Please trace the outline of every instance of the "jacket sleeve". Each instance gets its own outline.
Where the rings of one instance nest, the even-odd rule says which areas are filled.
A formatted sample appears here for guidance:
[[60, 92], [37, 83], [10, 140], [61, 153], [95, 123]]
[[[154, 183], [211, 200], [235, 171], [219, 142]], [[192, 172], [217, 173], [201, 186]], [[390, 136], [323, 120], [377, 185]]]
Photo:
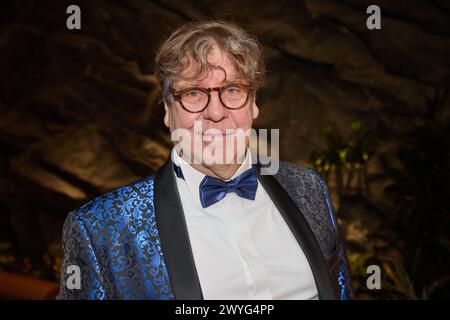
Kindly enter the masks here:
[[62, 241], [64, 255], [62, 264], [61, 273], [60, 291], [57, 297], [58, 300], [101, 299], [107, 299], [106, 289], [102, 278], [101, 267], [91, 239], [83, 221], [77, 210], [69, 213], [64, 223]]
[[336, 249], [332, 255], [328, 262], [331, 273], [335, 274], [333, 281], [337, 281], [337, 288], [339, 288], [338, 296], [340, 300], [348, 300], [353, 298], [353, 292], [351, 284], [351, 276], [346, 252], [343, 240], [336, 217], [330, 195], [326, 184], [320, 176], [315, 170], [311, 169], [311, 171], [316, 178], [320, 185], [323, 193], [323, 197], [330, 217], [330, 219], [336, 234]]

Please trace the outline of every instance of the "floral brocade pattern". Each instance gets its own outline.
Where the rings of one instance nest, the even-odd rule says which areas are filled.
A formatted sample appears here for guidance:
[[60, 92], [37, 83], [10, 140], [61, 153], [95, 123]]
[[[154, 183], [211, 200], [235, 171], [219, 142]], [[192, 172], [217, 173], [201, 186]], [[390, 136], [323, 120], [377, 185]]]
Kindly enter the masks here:
[[[174, 299], [169, 280], [168, 273], [163, 257], [157, 228], [153, 201], [154, 189], [154, 182], [153, 177], [148, 177], [100, 196], [84, 205], [77, 210], [70, 212], [64, 224], [63, 233], [64, 258], [62, 268], [62, 279], [58, 299]], [[71, 264], [80, 267], [81, 289], [68, 289], [66, 283], [71, 274], [66, 274], [66, 270]]]

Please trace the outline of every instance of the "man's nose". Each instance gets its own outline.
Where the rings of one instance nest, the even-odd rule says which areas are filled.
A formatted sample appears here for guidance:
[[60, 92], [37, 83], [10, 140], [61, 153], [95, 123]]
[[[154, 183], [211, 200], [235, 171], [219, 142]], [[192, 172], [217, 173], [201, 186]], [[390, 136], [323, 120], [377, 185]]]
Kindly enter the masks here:
[[203, 112], [203, 116], [205, 119], [209, 119], [213, 121], [217, 122], [227, 117], [229, 111], [221, 102], [217, 91], [212, 91], [209, 103], [207, 107]]

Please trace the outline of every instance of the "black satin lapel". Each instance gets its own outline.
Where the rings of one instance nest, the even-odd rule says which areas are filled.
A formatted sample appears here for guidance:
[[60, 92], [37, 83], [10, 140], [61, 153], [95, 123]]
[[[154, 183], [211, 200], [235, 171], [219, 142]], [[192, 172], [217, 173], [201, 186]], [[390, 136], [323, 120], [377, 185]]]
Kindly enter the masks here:
[[314, 276], [320, 299], [329, 300], [337, 299], [330, 277], [326, 263], [316, 239], [303, 215], [300, 210], [273, 175], [260, 175], [260, 164], [256, 164], [258, 179], [261, 183], [288, 225], [301, 247], [309, 262]]
[[182, 206], [173, 172], [173, 165], [170, 156], [165, 164], [157, 171], [155, 176], [154, 201], [156, 216], [156, 220], [163, 253], [163, 257], [167, 267], [170, 281], [176, 299], [181, 300], [202, 300], [203, 297], [191, 247], [189, 237]]

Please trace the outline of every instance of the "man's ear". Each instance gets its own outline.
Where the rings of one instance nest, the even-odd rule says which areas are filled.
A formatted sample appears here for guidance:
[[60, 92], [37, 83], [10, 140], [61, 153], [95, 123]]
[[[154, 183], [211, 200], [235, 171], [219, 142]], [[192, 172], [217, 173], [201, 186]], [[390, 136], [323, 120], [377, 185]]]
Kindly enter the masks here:
[[258, 117], [259, 113], [259, 109], [257, 105], [256, 104], [256, 94], [254, 98], [253, 97], [252, 107], [253, 119], [256, 119]]
[[166, 127], [170, 128], [170, 112], [169, 108], [170, 108], [166, 101], [164, 101], [164, 108], [165, 112], [164, 119], [164, 123], [166, 126]]

